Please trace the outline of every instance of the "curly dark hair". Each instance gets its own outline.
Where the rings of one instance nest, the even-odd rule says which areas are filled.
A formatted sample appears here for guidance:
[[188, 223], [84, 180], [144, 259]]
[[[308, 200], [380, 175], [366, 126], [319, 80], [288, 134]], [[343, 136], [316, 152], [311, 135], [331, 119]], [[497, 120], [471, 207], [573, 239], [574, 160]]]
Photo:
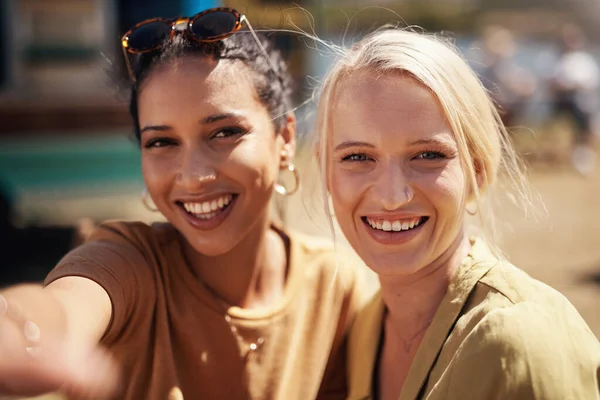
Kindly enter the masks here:
[[[257, 35], [271, 62], [267, 62], [266, 56], [248, 30], [242, 30], [219, 42], [207, 43], [200, 43], [187, 39], [182, 34], [172, 39], [167, 39], [159, 49], [148, 53], [141, 54], [134, 65], [135, 83], [131, 84], [130, 106], [129, 110], [134, 122], [134, 132], [136, 140], [140, 143], [140, 128], [138, 112], [138, 97], [141, 86], [154, 67], [161, 64], [172, 62], [187, 56], [192, 55], [216, 59], [239, 60], [253, 72], [253, 81], [258, 97], [267, 109], [273, 121], [276, 133], [280, 131], [285, 125], [287, 115], [292, 108], [292, 80], [284, 60], [280, 52], [266, 36], [259, 33]], [[277, 71], [273, 71], [271, 64], [275, 67]]]

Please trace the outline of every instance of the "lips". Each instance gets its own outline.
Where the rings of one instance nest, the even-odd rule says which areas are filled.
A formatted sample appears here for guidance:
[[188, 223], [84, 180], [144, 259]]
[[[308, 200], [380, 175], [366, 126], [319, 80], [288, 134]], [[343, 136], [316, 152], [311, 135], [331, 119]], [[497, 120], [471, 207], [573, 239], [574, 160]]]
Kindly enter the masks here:
[[385, 245], [396, 245], [408, 242], [416, 236], [421, 231], [430, 218], [426, 216], [403, 217], [371, 216], [363, 216], [361, 219], [365, 227], [368, 234], [376, 241]]
[[215, 216], [222, 211], [229, 205], [233, 198], [234, 194], [227, 194], [218, 197], [209, 201], [197, 202], [183, 202], [181, 203], [184, 208], [189, 214], [193, 215], [198, 218], [203, 219], [209, 219]]
[[392, 231], [398, 232], [399, 231], [406, 231], [418, 227], [421, 223], [425, 221], [427, 217], [417, 217], [402, 219], [390, 219], [374, 218], [364, 217], [364, 221], [366, 221], [373, 229], [382, 230], [387, 232]]
[[218, 195], [211, 198], [207, 198], [200, 200], [193, 200], [177, 201], [176, 203], [185, 220], [196, 229], [205, 230], [211, 230], [217, 227], [229, 216], [237, 201], [239, 195], [232, 193]]

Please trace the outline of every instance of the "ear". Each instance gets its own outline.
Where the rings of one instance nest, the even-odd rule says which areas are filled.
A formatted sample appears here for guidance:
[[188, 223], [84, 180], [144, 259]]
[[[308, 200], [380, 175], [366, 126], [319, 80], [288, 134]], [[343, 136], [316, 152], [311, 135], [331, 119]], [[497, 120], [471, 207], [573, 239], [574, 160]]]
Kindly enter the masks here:
[[475, 163], [475, 169], [476, 181], [478, 188], [480, 192], [484, 190], [486, 185], [487, 180], [486, 178], [487, 174], [486, 169], [484, 163], [480, 160], [476, 160]]
[[[485, 190], [486, 182], [486, 171], [483, 163], [479, 160], [474, 160], [473, 167], [474, 167], [477, 189], [481, 194]], [[474, 197], [475, 192], [474, 188], [470, 188], [469, 198], [471, 201]]]
[[296, 146], [296, 121], [295, 114], [291, 112], [287, 114], [285, 126], [280, 130], [280, 135], [283, 141], [283, 145], [280, 156], [281, 156], [281, 168], [284, 168], [291, 163], [292, 163], [295, 156]]
[[317, 142], [313, 144], [313, 148], [312, 150], [320, 169], [322, 162], [321, 158], [322, 154], [321, 143], [322, 142], [318, 141]]
[[319, 177], [319, 180], [324, 181], [325, 187], [328, 192], [331, 192], [330, 182], [331, 180], [331, 167], [330, 162], [322, 159], [323, 155], [323, 151], [328, 152], [327, 149], [323, 149], [321, 140], [326, 140], [326, 138], [321, 138], [320, 140], [312, 144], [311, 149], [312, 153], [316, 158], [316, 163], [317, 173]]

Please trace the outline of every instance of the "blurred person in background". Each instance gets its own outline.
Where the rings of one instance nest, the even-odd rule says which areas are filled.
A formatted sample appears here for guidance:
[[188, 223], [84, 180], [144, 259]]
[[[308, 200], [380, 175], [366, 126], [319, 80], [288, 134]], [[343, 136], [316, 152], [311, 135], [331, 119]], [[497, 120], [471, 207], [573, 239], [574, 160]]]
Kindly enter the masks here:
[[575, 169], [584, 176], [590, 175], [595, 170], [596, 158], [593, 143], [594, 136], [593, 129], [593, 120], [599, 109], [598, 91], [600, 83], [600, 70], [594, 58], [586, 48], [586, 37], [581, 28], [575, 25], [566, 25], [561, 32], [560, 54], [551, 77], [549, 86], [551, 91], [554, 113], [559, 114], [564, 114], [571, 119], [575, 126], [575, 134], [571, 160]]
[[506, 28], [494, 25], [486, 27], [483, 32], [481, 42], [481, 48], [483, 52], [483, 58], [478, 69], [481, 80], [490, 93], [498, 108], [503, 122], [508, 128], [520, 120], [536, 87], [535, 77], [527, 70], [519, 65], [514, 58], [517, 50], [517, 44], [512, 33]]
[[[210, 9], [190, 19], [147, 21], [135, 27], [123, 37], [123, 47], [130, 53], [141, 53], [130, 69], [132, 77], [130, 109], [141, 150], [143, 176], [147, 190], [142, 198], [148, 208], [160, 211], [169, 222], [152, 224], [116, 222], [104, 224], [95, 230], [85, 244], [65, 256], [47, 278], [44, 286], [15, 286], [0, 293], [0, 395], [32, 395], [60, 389], [76, 397], [98, 398], [113, 394], [124, 399], [345, 399], [345, 335], [359, 302], [355, 269], [340, 260], [329, 242], [288, 231], [272, 220], [269, 205], [274, 191], [284, 196], [295, 192], [300, 182], [293, 165], [296, 127], [291, 101], [292, 88], [286, 65], [271, 42], [250, 29], [237, 32], [244, 19], [232, 9]], [[292, 184], [281, 184], [281, 171], [292, 174]]]
[[[359, 314], [352, 327], [348, 345], [349, 399], [541, 399], [599, 399], [600, 343], [572, 305], [562, 295], [509, 263], [497, 247], [492, 223], [493, 214], [487, 201], [499, 178], [514, 188], [514, 198], [530, 205], [528, 187], [510, 139], [491, 100], [477, 76], [453, 47], [435, 36], [397, 29], [384, 29], [364, 38], [343, 55], [326, 76], [318, 107], [319, 153], [323, 176], [339, 226], [358, 255], [378, 276], [382, 289]], [[481, 218], [482, 232], [469, 232], [468, 214]]]

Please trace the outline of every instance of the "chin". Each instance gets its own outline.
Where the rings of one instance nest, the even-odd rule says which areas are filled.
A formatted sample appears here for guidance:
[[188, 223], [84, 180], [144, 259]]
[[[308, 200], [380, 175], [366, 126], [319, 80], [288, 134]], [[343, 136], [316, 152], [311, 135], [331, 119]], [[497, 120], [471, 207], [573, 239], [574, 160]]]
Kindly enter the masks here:
[[374, 260], [366, 265], [373, 271], [373, 272], [380, 276], [393, 277], [404, 277], [413, 275], [424, 267], [415, 261], [404, 261], [397, 259], [395, 260]]
[[218, 240], [218, 237], [213, 238], [209, 241], [199, 240], [196, 237], [191, 240], [186, 237], [186, 239], [192, 248], [197, 252], [203, 255], [211, 257], [215, 257], [220, 256], [229, 252], [236, 247], [237, 243], [230, 242], [227, 240]]

